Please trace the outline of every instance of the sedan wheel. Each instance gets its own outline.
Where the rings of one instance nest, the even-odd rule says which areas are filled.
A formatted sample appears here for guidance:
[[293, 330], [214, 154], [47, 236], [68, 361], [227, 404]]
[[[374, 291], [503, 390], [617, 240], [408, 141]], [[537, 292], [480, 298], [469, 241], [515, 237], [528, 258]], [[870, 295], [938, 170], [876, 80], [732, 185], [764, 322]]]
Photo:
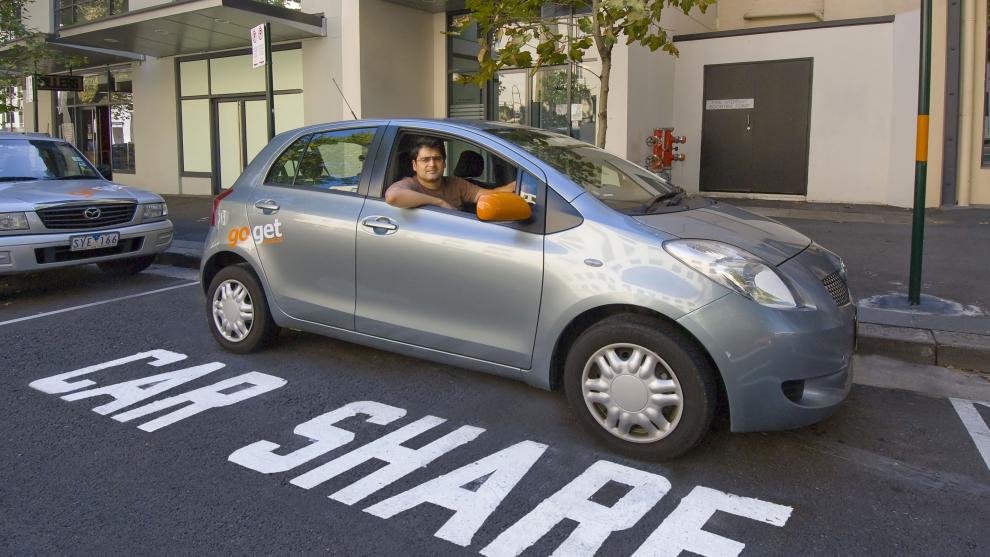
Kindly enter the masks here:
[[642, 315], [622, 315], [606, 319], [589, 328], [574, 341], [566, 358], [563, 381], [569, 404], [578, 417], [596, 436], [614, 449], [634, 457], [653, 460], [667, 460], [682, 454], [698, 443], [707, 431], [713, 417], [717, 400], [715, 372], [702, 348], [690, 337], [670, 323]]

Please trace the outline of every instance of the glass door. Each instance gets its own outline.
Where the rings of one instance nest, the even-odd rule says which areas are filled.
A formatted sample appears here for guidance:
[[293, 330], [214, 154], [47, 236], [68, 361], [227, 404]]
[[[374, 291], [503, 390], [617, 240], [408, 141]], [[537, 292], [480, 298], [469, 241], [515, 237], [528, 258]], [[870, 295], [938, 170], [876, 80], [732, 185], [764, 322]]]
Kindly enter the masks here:
[[242, 98], [216, 100], [217, 169], [219, 173], [218, 181], [220, 189], [229, 189], [247, 165], [267, 143], [266, 101], [262, 98]]

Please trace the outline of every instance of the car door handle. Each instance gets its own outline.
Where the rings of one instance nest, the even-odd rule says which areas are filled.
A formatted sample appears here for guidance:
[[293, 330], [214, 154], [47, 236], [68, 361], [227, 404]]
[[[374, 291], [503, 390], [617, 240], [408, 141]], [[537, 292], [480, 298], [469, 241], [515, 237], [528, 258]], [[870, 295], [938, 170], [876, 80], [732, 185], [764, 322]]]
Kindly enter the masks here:
[[260, 200], [255, 203], [255, 207], [259, 209], [268, 213], [272, 213], [277, 212], [280, 208], [277, 202], [271, 199], [263, 199], [265, 200]]
[[393, 234], [398, 228], [394, 221], [393, 221], [387, 217], [381, 216], [371, 216], [362, 220], [362, 225], [366, 227], [374, 229], [376, 233]]

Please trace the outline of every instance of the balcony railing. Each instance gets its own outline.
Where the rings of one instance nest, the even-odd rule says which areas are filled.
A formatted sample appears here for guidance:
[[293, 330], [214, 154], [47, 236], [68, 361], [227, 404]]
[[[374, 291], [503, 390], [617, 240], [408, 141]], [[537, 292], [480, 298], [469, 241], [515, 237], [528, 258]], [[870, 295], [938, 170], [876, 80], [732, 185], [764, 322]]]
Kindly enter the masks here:
[[56, 0], [56, 6], [58, 17], [58, 24], [59, 28], [72, 26], [105, 18], [114, 15], [120, 14], [128, 11], [128, 0]]

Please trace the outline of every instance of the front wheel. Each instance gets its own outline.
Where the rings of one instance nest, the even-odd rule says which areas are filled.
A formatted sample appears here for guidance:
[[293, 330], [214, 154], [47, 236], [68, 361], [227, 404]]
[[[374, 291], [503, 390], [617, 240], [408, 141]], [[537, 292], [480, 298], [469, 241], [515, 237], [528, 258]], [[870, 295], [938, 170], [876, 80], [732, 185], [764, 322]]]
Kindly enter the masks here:
[[564, 379], [568, 402], [582, 423], [613, 449], [637, 458], [652, 460], [668, 460], [683, 454], [699, 442], [706, 432], [714, 415], [717, 399], [714, 369], [695, 342], [673, 326], [660, 320], [638, 315], [624, 315], [607, 319], [586, 330], [572, 345], [565, 362]]
[[244, 265], [233, 265], [221, 269], [213, 279], [208, 290], [206, 308], [210, 329], [216, 339], [225, 349], [237, 353], [249, 353], [260, 349], [271, 343], [277, 335], [279, 328], [272, 320], [262, 287], [253, 273]]

